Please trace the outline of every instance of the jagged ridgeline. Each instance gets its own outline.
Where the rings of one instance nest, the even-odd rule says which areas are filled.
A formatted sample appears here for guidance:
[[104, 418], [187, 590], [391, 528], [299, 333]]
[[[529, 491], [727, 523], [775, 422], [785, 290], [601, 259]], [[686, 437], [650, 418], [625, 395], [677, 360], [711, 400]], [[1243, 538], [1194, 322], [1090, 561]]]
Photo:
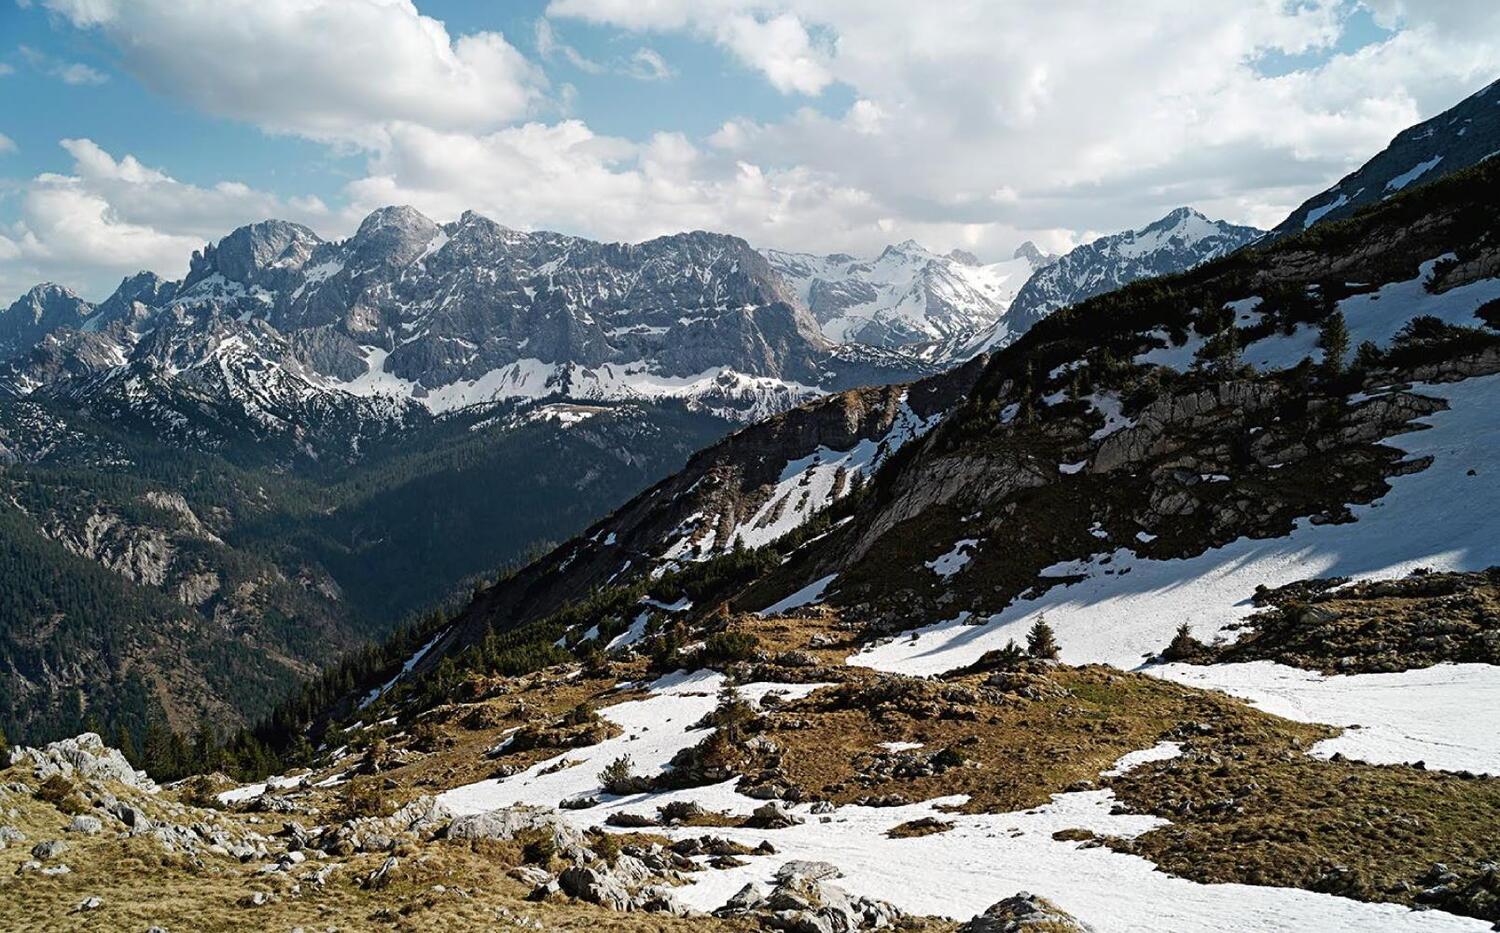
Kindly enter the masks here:
[[[980, 617], [1085, 576], [1091, 558], [1123, 543], [1149, 559], [1187, 558], [1238, 539], [1277, 539], [1299, 525], [1353, 521], [1350, 507], [1380, 498], [1391, 476], [1423, 468], [1384, 442], [1446, 404], [1400, 387], [1412, 381], [1461, 378], [1493, 370], [1497, 357], [1497, 305], [1488, 292], [1500, 255], [1500, 230], [1490, 209], [1500, 191], [1500, 166], [1489, 162], [1278, 242], [1240, 251], [1183, 274], [1137, 283], [1055, 313], [988, 360], [907, 387], [832, 397], [753, 427], [693, 458], [688, 466], [520, 573], [480, 593], [393, 687], [391, 699], [416, 694], [433, 703], [462, 683], [465, 671], [515, 670], [551, 661], [555, 646], [587, 651], [670, 635], [685, 619], [769, 606], [791, 593], [841, 606], [872, 638], [938, 621]], [[714, 581], [685, 600], [677, 581], [686, 573]], [[382, 680], [410, 656], [391, 651]]]

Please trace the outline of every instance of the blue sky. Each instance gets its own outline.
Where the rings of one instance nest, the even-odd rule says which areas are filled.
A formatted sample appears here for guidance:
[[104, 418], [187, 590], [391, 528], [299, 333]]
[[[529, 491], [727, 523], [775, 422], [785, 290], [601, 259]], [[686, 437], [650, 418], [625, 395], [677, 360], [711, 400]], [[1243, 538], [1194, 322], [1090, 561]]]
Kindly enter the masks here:
[[[27, 8], [0, 0], [0, 62], [15, 69], [0, 84], [0, 130], [17, 145], [0, 166], [0, 176], [8, 192], [32, 175], [66, 168], [67, 158], [57, 144], [61, 137], [88, 137], [112, 152], [129, 152], [147, 165], [168, 167], [180, 179], [205, 186], [227, 177], [287, 195], [310, 194], [336, 201], [340, 187], [359, 173], [364, 158], [357, 152], [338, 153], [318, 143], [205, 113], [147, 88], [116, 66], [114, 50], [97, 34], [75, 28], [37, 4]], [[784, 118], [803, 105], [838, 113], [850, 103], [847, 88], [812, 102], [787, 97], [703, 40], [681, 36], [658, 36], [645, 43], [623, 31], [584, 23], [559, 24], [555, 32], [589, 58], [605, 63], [647, 45], [658, 51], [677, 73], [672, 79], [656, 81], [622, 79], [618, 74], [591, 74], [560, 58], [549, 62], [536, 55], [536, 23], [545, 16], [546, 3], [533, 0], [496, 4], [459, 0], [423, 1], [420, 11], [445, 23], [452, 34], [496, 30], [537, 59], [553, 81], [578, 88], [570, 106], [554, 114], [577, 116], [601, 133], [639, 139], [667, 129], [705, 137], [732, 115], [767, 121]], [[101, 84], [69, 84], [48, 71], [52, 66], [83, 63], [106, 78]], [[0, 222], [14, 222], [16, 206], [8, 196], [0, 205]], [[32, 62], [23, 47], [43, 53], [47, 62]]]
[[938, 250], [962, 246], [989, 260], [1003, 258], [1025, 238], [1058, 250], [1098, 233], [1144, 224], [1183, 202], [1231, 220], [1266, 225], [1379, 149], [1398, 129], [1441, 110], [1496, 77], [1500, 29], [1492, 3], [1405, 4], [1399, 0], [1271, 0], [1119, 5], [1077, 2], [956, 3], [927, 7], [853, 0], [463, 2], [227, 0], [211, 5], [151, 0], [0, 0], [0, 290], [7, 298], [38, 278], [55, 278], [97, 298], [134, 267], [179, 274], [192, 247], [271, 211], [307, 223], [328, 236], [346, 236], [369, 209], [399, 199], [446, 221], [470, 206], [513, 226], [628, 240], [699, 226], [741, 234], [758, 245], [874, 253], [885, 242], [914, 237]]

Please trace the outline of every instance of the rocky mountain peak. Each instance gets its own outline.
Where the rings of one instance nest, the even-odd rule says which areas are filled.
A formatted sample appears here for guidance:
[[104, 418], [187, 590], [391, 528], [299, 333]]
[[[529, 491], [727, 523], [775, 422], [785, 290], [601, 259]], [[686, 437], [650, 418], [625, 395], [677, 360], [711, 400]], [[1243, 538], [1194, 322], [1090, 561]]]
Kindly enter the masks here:
[[49, 282], [35, 285], [0, 314], [0, 356], [6, 356], [26, 349], [46, 334], [60, 327], [79, 327], [94, 313], [94, 306], [64, 286]]
[[1019, 245], [1011, 256], [1015, 259], [1026, 259], [1034, 269], [1039, 269], [1052, 263], [1059, 257], [1055, 254], [1043, 252], [1033, 241], [1028, 240]]
[[413, 261], [425, 252], [435, 239], [445, 235], [437, 223], [410, 206], [392, 206], [376, 210], [364, 219], [354, 236], [343, 245], [347, 254], [345, 261], [361, 269], [380, 264], [403, 266]]

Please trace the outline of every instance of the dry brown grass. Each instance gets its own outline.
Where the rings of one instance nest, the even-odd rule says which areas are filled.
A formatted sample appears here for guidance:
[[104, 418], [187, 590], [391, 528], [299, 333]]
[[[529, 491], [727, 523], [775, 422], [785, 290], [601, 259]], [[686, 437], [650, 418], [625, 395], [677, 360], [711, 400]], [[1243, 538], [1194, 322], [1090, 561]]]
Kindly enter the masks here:
[[[911, 802], [964, 793], [972, 799], [962, 809], [967, 812], [998, 812], [1045, 804], [1049, 796], [1084, 781], [1092, 781], [1125, 753], [1151, 746], [1181, 724], [1204, 720], [1266, 719], [1270, 718], [1226, 697], [1190, 690], [1150, 677], [1099, 666], [1054, 668], [1050, 676], [1066, 695], [977, 703], [951, 719], [929, 715], [919, 704], [908, 711], [892, 705], [872, 705], [852, 686], [824, 689], [766, 715], [764, 734], [781, 747], [780, 766], [805, 797], [849, 804], [861, 798], [898, 794]], [[967, 763], [935, 775], [865, 780], [859, 774], [885, 742], [918, 742], [924, 755], [950, 749]], [[978, 687], [984, 677], [976, 675], [951, 682], [958, 687]], [[871, 686], [882, 678], [867, 672], [860, 675]], [[764, 765], [765, 761], [745, 762], [747, 770]], [[922, 689], [936, 690], [942, 687], [927, 681]], [[962, 704], [946, 703], [950, 714]]]
[[[1211, 734], [1190, 740], [1181, 758], [1141, 767], [1110, 781], [1118, 797], [1134, 811], [1158, 814], [1172, 823], [1131, 841], [1111, 840], [1108, 844], [1149, 857], [1165, 870], [1205, 882], [1231, 882], [1311, 888], [1363, 899], [1416, 903], [1417, 893], [1431, 883], [1418, 880], [1438, 861], [1467, 877], [1482, 874], [1478, 864], [1500, 858], [1500, 781], [1402, 766], [1383, 766], [1308, 756], [1306, 740], [1290, 722], [1264, 717], [1216, 720]], [[1492, 892], [1489, 910], [1465, 909], [1463, 904], [1449, 903], [1442, 907], [1500, 921], [1500, 892]]]
[[[7, 930], [50, 931], [101, 930], [142, 931], [154, 924], [170, 930], [236, 933], [245, 929], [288, 930], [300, 926], [308, 930], [373, 931], [490, 930], [512, 928], [506, 917], [529, 917], [549, 929], [624, 931], [742, 930], [743, 926], [707, 918], [688, 920], [653, 914], [622, 914], [577, 902], [528, 903], [529, 888], [505, 875], [520, 859], [520, 848], [510, 843], [462, 845], [438, 842], [397, 852], [400, 862], [391, 885], [377, 891], [361, 889], [356, 880], [384, 862], [384, 853], [326, 860], [341, 865], [323, 887], [296, 878], [324, 862], [314, 858], [291, 874], [257, 875], [260, 865], [207, 854], [198, 859], [165, 853], [156, 839], [118, 837], [111, 831], [89, 838], [61, 832], [68, 818], [54, 807], [24, 795], [10, 794], [1, 803], [16, 816], [6, 821], [27, 833], [30, 841], [0, 850], [0, 926]], [[57, 861], [71, 866], [73, 872], [56, 878], [16, 873], [34, 841], [63, 837], [69, 846]], [[241, 899], [258, 890], [274, 896], [270, 903], [257, 907], [244, 906]], [[75, 914], [74, 906], [90, 895], [103, 899], [102, 908]], [[256, 826], [263, 832], [276, 828], [273, 824]]]

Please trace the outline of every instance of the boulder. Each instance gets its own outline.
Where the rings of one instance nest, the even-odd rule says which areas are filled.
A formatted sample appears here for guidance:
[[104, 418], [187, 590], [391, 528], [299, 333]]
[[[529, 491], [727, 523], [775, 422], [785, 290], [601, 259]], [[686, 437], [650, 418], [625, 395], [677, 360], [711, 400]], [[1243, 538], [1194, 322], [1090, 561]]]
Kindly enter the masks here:
[[777, 829], [786, 828], [803, 823], [802, 819], [791, 812], [785, 805], [778, 801], [772, 801], [755, 809], [745, 825], [756, 828], [767, 829]]
[[995, 904], [960, 927], [960, 933], [1093, 933], [1093, 929], [1046, 899], [1026, 892], [1021, 892]]
[[102, 831], [102, 822], [96, 817], [84, 814], [75, 815], [65, 831], [87, 835], [95, 835]]
[[453, 819], [452, 811], [434, 797], [425, 795], [410, 802], [396, 811], [387, 821], [396, 832], [412, 832], [422, 836], [434, 834]]
[[47, 861], [59, 857], [67, 848], [67, 844], [61, 840], [46, 840], [37, 843], [31, 850], [32, 857], [40, 861]]
[[539, 807], [515, 806], [455, 818], [448, 826], [447, 835], [449, 839], [462, 840], [490, 839], [495, 840], [512, 840], [520, 833], [536, 830], [549, 831], [557, 848], [583, 845], [583, 834], [562, 820], [555, 811]]
[[843, 888], [827, 883], [826, 879], [840, 877], [841, 871], [827, 862], [800, 861], [787, 862], [776, 872], [777, 884], [768, 894], [752, 883], [745, 886], [714, 913], [722, 917], [743, 917], [755, 920], [764, 928], [804, 933], [843, 933], [847, 931], [883, 929], [896, 926], [904, 915], [890, 903], [852, 895]]

